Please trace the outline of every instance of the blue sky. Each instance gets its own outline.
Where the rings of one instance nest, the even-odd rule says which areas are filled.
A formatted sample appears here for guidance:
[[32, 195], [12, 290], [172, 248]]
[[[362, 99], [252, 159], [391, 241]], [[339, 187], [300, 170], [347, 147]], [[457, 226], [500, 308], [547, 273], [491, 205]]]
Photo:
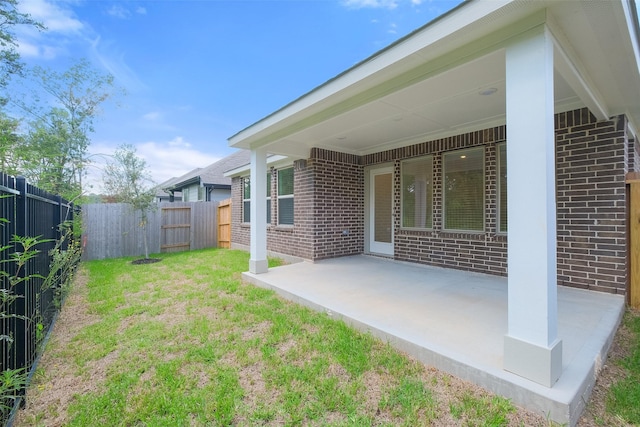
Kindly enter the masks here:
[[[98, 120], [90, 149], [92, 154], [111, 153], [121, 143], [133, 144], [145, 159], [157, 183], [209, 164], [231, 153], [227, 138], [459, 4], [459, 0], [202, 0], [196, 1], [20, 0], [19, 8], [44, 24], [49, 29], [41, 33], [19, 29], [20, 52], [25, 63], [63, 71], [80, 58], [88, 58], [96, 69], [113, 74], [116, 83], [128, 93], [115, 104], [107, 104]], [[95, 191], [99, 191], [100, 156], [93, 156], [98, 163], [88, 170]]]

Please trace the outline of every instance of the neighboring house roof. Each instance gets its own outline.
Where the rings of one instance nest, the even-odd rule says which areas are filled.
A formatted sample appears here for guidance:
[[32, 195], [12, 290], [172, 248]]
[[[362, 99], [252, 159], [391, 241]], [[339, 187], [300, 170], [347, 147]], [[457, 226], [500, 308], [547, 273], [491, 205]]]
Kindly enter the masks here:
[[640, 90], [638, 20], [634, 0], [624, 0], [601, 2], [518, 0], [475, 1], [466, 2], [271, 114], [229, 138], [230, 145], [237, 148], [252, 149], [266, 146], [268, 153], [308, 159], [310, 149], [315, 147], [358, 155], [363, 155], [506, 124], [506, 51], [515, 41], [533, 31], [544, 27], [554, 42], [554, 105], [556, 113], [587, 107], [600, 121], [623, 113], [627, 116], [634, 134], [640, 125]]
[[166, 191], [164, 190], [166, 189], [173, 185], [179, 178], [177, 177], [173, 177], [168, 180], [162, 183], [158, 184], [156, 192], [156, 197], [161, 198], [166, 198], [170, 197], [170, 194]]
[[196, 168], [183, 175], [174, 179], [170, 184], [163, 188], [170, 191], [171, 190], [179, 189], [189, 185], [193, 182], [190, 181], [197, 180], [199, 183], [199, 175], [203, 168]]
[[225, 172], [247, 164], [250, 160], [250, 151], [246, 150], [239, 150], [206, 167], [195, 169], [179, 178], [165, 189], [169, 190], [177, 190], [195, 184], [203, 185], [207, 187], [222, 188], [231, 188], [231, 178], [225, 176]]

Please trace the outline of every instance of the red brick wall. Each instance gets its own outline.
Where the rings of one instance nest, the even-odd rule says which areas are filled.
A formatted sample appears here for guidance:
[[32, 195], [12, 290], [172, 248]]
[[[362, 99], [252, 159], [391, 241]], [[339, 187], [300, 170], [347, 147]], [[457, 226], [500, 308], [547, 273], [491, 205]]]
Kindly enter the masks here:
[[[393, 161], [395, 171], [394, 178], [394, 214], [396, 219], [394, 225], [394, 245], [395, 259], [432, 265], [500, 275], [506, 275], [507, 255], [506, 236], [497, 234], [497, 174], [496, 143], [505, 140], [505, 127], [497, 127], [477, 132], [436, 140], [371, 155], [364, 156], [365, 166]], [[464, 233], [443, 231], [442, 168], [442, 154], [447, 151], [484, 145], [485, 154], [485, 232], [477, 233]], [[400, 225], [401, 211], [401, 180], [400, 176], [401, 160], [433, 154], [434, 175], [433, 180], [433, 207], [434, 213], [432, 230], [403, 229]]]
[[242, 223], [243, 217], [243, 178], [235, 177], [232, 180], [232, 187], [231, 191], [232, 205], [231, 211], [232, 216], [231, 231], [231, 236], [232, 244], [236, 244], [240, 245], [249, 246], [250, 242], [250, 229], [248, 225]]
[[[497, 232], [497, 143], [506, 141], [506, 127], [501, 126], [481, 131], [422, 143], [360, 157], [314, 148], [309, 159], [296, 162], [294, 183], [295, 189], [294, 227], [276, 227], [277, 205], [274, 199], [272, 214], [273, 221], [268, 230], [268, 245], [270, 250], [314, 260], [364, 252], [364, 168], [390, 162], [394, 167], [395, 259], [499, 275], [507, 274], [507, 236]], [[615, 293], [625, 293], [627, 272], [626, 205], [625, 172], [640, 171], [640, 145], [630, 138], [624, 116], [600, 123], [585, 109], [555, 115], [556, 135], [558, 260], [558, 279], [560, 284]], [[485, 231], [478, 233], [455, 233], [443, 231], [442, 223], [442, 154], [447, 151], [483, 145], [485, 152]], [[433, 154], [434, 175], [433, 212], [433, 229], [421, 231], [400, 228], [400, 168], [401, 160]], [[234, 243], [249, 245], [249, 226], [240, 224], [242, 213], [241, 181], [237, 177], [233, 182], [232, 238]], [[271, 194], [275, 194], [277, 174], [273, 174]]]
[[307, 165], [312, 171], [315, 181], [315, 193], [313, 214], [315, 221], [313, 226], [314, 244], [314, 252], [313, 259], [319, 259], [363, 253], [364, 249], [364, 171], [360, 161], [361, 157], [314, 148], [311, 153], [311, 158]]
[[615, 293], [625, 293], [627, 272], [626, 207], [626, 193], [625, 174], [630, 164], [634, 164], [633, 146], [630, 153], [624, 116], [605, 122], [599, 122], [584, 109], [556, 115], [557, 216], [558, 228], [558, 281], [562, 284]]
[[300, 160], [294, 163], [294, 226], [285, 225], [281, 226], [277, 225], [278, 212], [277, 207], [277, 179], [278, 175], [276, 169], [272, 169], [272, 186], [271, 193], [274, 197], [272, 199], [272, 220], [267, 232], [268, 249], [280, 253], [301, 257], [307, 259], [312, 259], [313, 240], [312, 227], [314, 220], [312, 208], [314, 183], [313, 176], [306, 167], [306, 160]]
[[[360, 157], [318, 149], [313, 149], [310, 159], [296, 161], [294, 167], [294, 226], [277, 226], [277, 199], [273, 197], [271, 207], [271, 222], [267, 229], [268, 250], [276, 252], [296, 256], [312, 260], [362, 253], [364, 249], [364, 181], [363, 168], [359, 163]], [[232, 185], [232, 243], [248, 246], [250, 242], [250, 228], [248, 224], [242, 224], [242, 180], [234, 177]], [[277, 170], [272, 169], [272, 182], [271, 195], [277, 195]]]

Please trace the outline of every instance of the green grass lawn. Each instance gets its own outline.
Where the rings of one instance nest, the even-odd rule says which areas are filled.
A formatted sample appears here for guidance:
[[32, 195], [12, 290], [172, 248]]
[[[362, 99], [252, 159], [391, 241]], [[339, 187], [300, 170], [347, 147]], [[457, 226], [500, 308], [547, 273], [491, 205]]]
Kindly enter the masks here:
[[640, 425], [640, 313], [628, 311], [625, 316], [623, 326], [619, 332], [624, 334], [623, 343], [618, 343], [619, 348], [622, 344], [620, 357], [612, 361], [619, 371], [616, 379], [608, 390], [606, 401], [606, 414], [599, 418], [599, 425], [610, 425], [617, 422], [617, 425]]
[[[54, 333], [27, 398], [29, 404], [16, 425], [125, 426], [328, 425], [339, 426], [457, 425], [461, 426], [550, 425], [541, 414], [534, 415], [476, 387], [410, 359], [379, 340], [348, 327], [345, 323], [279, 298], [274, 292], [242, 283], [239, 273], [248, 267], [248, 253], [240, 251], [208, 250], [161, 255], [161, 263], [132, 266], [130, 258], [85, 263]], [[638, 355], [627, 363], [637, 367]], [[279, 262], [271, 259], [271, 267]], [[68, 396], [59, 395], [65, 389]]]

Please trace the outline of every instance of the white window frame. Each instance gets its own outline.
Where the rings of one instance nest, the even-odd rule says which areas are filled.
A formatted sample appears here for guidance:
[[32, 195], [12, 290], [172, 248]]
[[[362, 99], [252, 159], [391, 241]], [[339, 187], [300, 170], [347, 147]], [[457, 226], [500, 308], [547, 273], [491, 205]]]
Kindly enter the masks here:
[[[247, 224], [251, 221], [246, 221], [247, 217], [250, 217], [251, 202], [250, 199], [250, 190], [248, 196], [246, 193], [247, 183], [251, 189], [250, 177], [242, 177], [242, 195], [243, 199], [242, 210], [242, 223]], [[249, 206], [249, 210], [246, 209], [247, 205]]]
[[[502, 190], [501, 185], [501, 164], [503, 161], [506, 167], [506, 160], [507, 162], [506, 154], [506, 150], [507, 146], [506, 141], [496, 144], [496, 160], [497, 158], [496, 181], [497, 194], [496, 201], [496, 233], [498, 234], [507, 235], [508, 217], [505, 222], [505, 229], [503, 232], [501, 229], [501, 224], [502, 220], [501, 215], [502, 206], [501, 199], [501, 194]], [[500, 153], [501, 147], [505, 147], [504, 160]], [[508, 183], [505, 178], [506, 186], [508, 190]], [[509, 202], [505, 200], [505, 205]], [[505, 206], [505, 213], [507, 207]]]
[[[278, 183], [277, 194], [278, 209], [277, 218], [277, 222], [278, 226], [282, 226], [289, 227], [293, 226], [295, 221], [294, 217], [295, 215], [295, 207], [294, 192], [295, 194], [294, 182], [292, 184], [292, 193], [284, 195], [280, 194], [280, 173], [287, 170], [291, 170], [291, 178], [293, 182], [294, 180], [295, 172], [293, 167], [286, 167], [278, 170], [277, 185]], [[285, 199], [292, 199], [294, 204], [292, 215], [292, 223], [281, 223], [281, 216], [280, 201]]]
[[[442, 226], [444, 231], [449, 232], [480, 233], [484, 233], [486, 228], [486, 191], [485, 187], [486, 179], [486, 166], [485, 149], [483, 145], [479, 147], [473, 147], [452, 151], [442, 153]], [[447, 194], [447, 187], [446, 177], [447, 173], [446, 166], [447, 163], [446, 158], [449, 156], [467, 156], [468, 153], [473, 151], [481, 152], [482, 156], [482, 185], [481, 185], [483, 201], [482, 202], [482, 228], [480, 229], [447, 228], [447, 202], [446, 198]]]
[[272, 217], [271, 212], [271, 201], [272, 199], [271, 194], [272, 172], [270, 169], [267, 173], [267, 178], [266, 176], [267, 184], [267, 198], [266, 196], [267, 203], [267, 218], [266, 216], [267, 222], [267, 226], [270, 226], [271, 224]]
[[[433, 187], [434, 175], [434, 155], [427, 155], [429, 156], [424, 156], [406, 159], [401, 162], [401, 167], [400, 171], [401, 177], [401, 219], [400, 223], [402, 229], [427, 230], [433, 230], [434, 217], [433, 208], [433, 201], [434, 191]], [[430, 216], [431, 224], [423, 226], [407, 226], [404, 224], [405, 214], [405, 207], [404, 190], [405, 186], [404, 177], [404, 168], [406, 164], [423, 162], [426, 161], [431, 161], [430, 177], [427, 185], [431, 186], [431, 200], [425, 200], [427, 211], [430, 211]], [[429, 198], [428, 190], [425, 197]], [[415, 223], [415, 217], [414, 219], [414, 225]]]

